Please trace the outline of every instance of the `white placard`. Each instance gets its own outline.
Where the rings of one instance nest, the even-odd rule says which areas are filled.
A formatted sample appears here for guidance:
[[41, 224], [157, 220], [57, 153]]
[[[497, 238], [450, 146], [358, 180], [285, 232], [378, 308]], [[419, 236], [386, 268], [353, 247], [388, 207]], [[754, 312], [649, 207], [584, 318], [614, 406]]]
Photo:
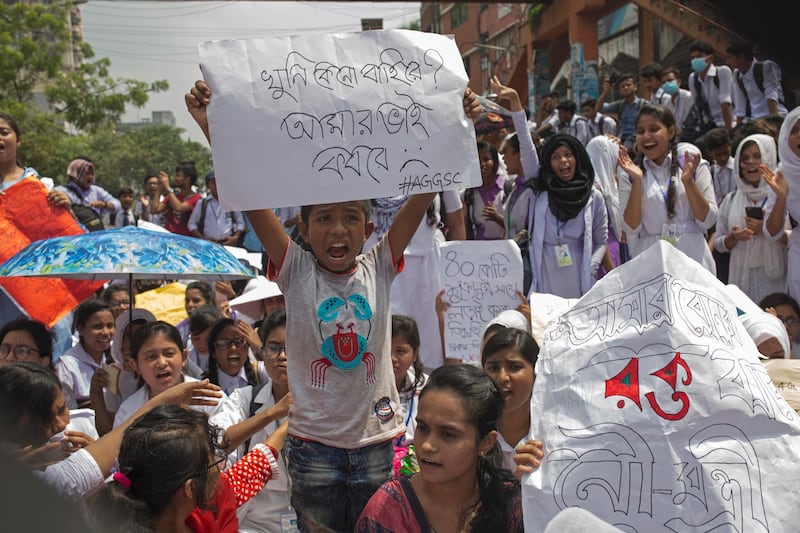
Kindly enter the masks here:
[[458, 48], [451, 37], [407, 30], [388, 30], [320, 35], [304, 35], [204, 42], [199, 47], [202, 75], [213, 91], [208, 111], [213, 159], [221, 203], [226, 210], [247, 210], [384, 197], [471, 187], [481, 185], [474, 126], [463, 111], [462, 100], [468, 80]]
[[611, 271], [545, 332], [531, 405], [533, 436], [544, 441], [545, 458], [540, 469], [523, 479], [523, 501], [526, 532], [541, 532], [560, 509], [580, 506], [622, 530], [654, 533], [702, 531], [793, 532], [800, 523], [797, 495], [800, 484], [800, 417], [777, 392], [723, 285], [699, 264], [663, 240], [632, 260]]
[[512, 240], [488, 240], [484, 241], [450, 241], [440, 245], [442, 285], [445, 293], [442, 299], [451, 305], [444, 315], [445, 357], [460, 359], [466, 363], [480, 365], [480, 346], [482, 332], [486, 325], [501, 312], [510, 309], [516, 309], [521, 303], [517, 292], [523, 292], [523, 267], [519, 246]]

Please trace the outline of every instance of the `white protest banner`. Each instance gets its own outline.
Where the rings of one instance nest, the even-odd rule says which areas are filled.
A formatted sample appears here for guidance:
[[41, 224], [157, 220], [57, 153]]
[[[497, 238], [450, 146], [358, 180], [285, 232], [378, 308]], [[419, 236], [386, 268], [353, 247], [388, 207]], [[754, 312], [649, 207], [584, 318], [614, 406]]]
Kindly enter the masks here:
[[452, 37], [401, 29], [322, 35], [318, 34], [204, 42], [199, 46], [201, 70], [213, 93], [208, 112], [214, 166], [221, 203], [226, 210], [249, 210], [268, 207], [286, 207], [467, 188], [481, 184], [473, 122], [463, 112], [462, 99], [468, 81], [460, 53]]
[[480, 366], [480, 345], [482, 332], [486, 325], [501, 312], [510, 309], [516, 309], [521, 303], [517, 293], [523, 290], [523, 267], [519, 246], [512, 240], [488, 240], [484, 241], [450, 241], [440, 245], [442, 286], [445, 293], [442, 300], [450, 304], [444, 316], [445, 357], [459, 359], [463, 362]]
[[543, 293], [531, 293], [529, 296], [529, 302], [531, 313], [531, 332], [532, 336], [541, 347], [543, 341], [544, 333], [548, 327], [573, 306], [579, 300], [576, 298], [564, 298], [553, 294]]
[[716, 277], [664, 240], [660, 241], [638, 256], [610, 272], [547, 330], [538, 362], [531, 406], [531, 435], [544, 441], [545, 455], [541, 468], [523, 479], [523, 506], [526, 532], [541, 532], [560, 509], [580, 506], [621, 530], [652, 533], [702, 531], [775, 532], [796, 531], [800, 520], [797, 495], [800, 484], [800, 416], [782, 399], [758, 357], [757, 349], [738, 317], [736, 307]]

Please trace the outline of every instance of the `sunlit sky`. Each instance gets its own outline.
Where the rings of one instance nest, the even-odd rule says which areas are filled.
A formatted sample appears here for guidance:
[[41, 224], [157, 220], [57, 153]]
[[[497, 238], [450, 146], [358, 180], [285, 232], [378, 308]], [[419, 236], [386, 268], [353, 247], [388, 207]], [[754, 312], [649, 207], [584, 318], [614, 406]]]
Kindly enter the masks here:
[[419, 18], [419, 3], [393, 2], [284, 2], [274, 1], [252, 2], [234, 1], [212, 2], [190, 1], [91, 1], [81, 5], [84, 40], [92, 46], [97, 57], [108, 57], [112, 64], [111, 76], [137, 79], [148, 82], [165, 79], [171, 84], [169, 91], [153, 94], [144, 109], [130, 109], [124, 118], [128, 122], [149, 119], [152, 111], [170, 110], [175, 114], [177, 125], [185, 130], [185, 137], [205, 143], [203, 136], [186, 111], [184, 103], [184, 94], [200, 76], [197, 47], [199, 43], [211, 40], [306, 33], [327, 33], [361, 31], [361, 18], [384, 18], [384, 28], [399, 28]]

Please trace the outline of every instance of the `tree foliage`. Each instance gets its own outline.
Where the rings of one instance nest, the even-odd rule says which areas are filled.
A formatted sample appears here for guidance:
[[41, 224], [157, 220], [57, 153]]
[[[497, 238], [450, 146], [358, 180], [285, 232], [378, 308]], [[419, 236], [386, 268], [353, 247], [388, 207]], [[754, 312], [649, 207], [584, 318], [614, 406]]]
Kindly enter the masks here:
[[68, 10], [64, 4], [55, 4], [51, 5], [16, 3], [12, 4], [0, 3], [0, 79], [4, 88], [0, 95], [3, 100], [14, 100], [20, 103], [30, 100], [37, 83], [43, 78], [52, 78], [60, 70], [64, 54], [68, 48], [69, 36], [67, 24]]
[[95, 56], [88, 43], [80, 43], [77, 64], [70, 68], [71, 61], [65, 61], [73, 51], [69, 27], [71, 2], [57, 2], [45, 4], [20, 2], [10, 4], [0, 2], [0, 88], [0, 109], [18, 108], [20, 104], [41, 103], [41, 94], [45, 98], [48, 110], [56, 115], [57, 120], [68, 123], [81, 131], [93, 131], [118, 122], [128, 105], [143, 107], [150, 93], [168, 89], [166, 79], [149, 83], [137, 80], [110, 76], [110, 61], [106, 58], [89, 61]]
[[[211, 156], [209, 148], [197, 142], [186, 140], [181, 137], [182, 129], [164, 125], [148, 125], [125, 131], [117, 131], [109, 125], [90, 134], [76, 135], [64, 135], [48, 138], [38, 134], [30, 136], [26, 134], [27, 122], [19, 121], [22, 132], [22, 144], [19, 154], [24, 164], [36, 168], [40, 175], [50, 177], [60, 184], [66, 184], [66, 169], [69, 162], [77, 156], [87, 156], [95, 162], [97, 183], [115, 196], [121, 186], [127, 186], [142, 192], [144, 176], [162, 171], [172, 175], [179, 161], [194, 160], [200, 176], [211, 170]], [[30, 120], [42, 120], [41, 116], [33, 115]]]
[[96, 162], [98, 183], [114, 195], [123, 184], [141, 191], [145, 174], [162, 170], [172, 174], [176, 165], [183, 159], [193, 159], [202, 173], [210, 169], [210, 152], [206, 146], [181, 138], [182, 129], [151, 125], [129, 131], [118, 131], [118, 125], [128, 106], [144, 107], [151, 93], [168, 89], [167, 81], [145, 82], [127, 78], [115, 78], [110, 75], [110, 61], [104, 58], [96, 59], [89, 43], [80, 43], [77, 50], [71, 45], [70, 22], [72, 2], [57, 0], [51, 3], [22, 2], [0, 3], [0, 109], [14, 117], [20, 126], [22, 145], [18, 153], [21, 163], [34, 168], [42, 175], [64, 185], [67, 165], [76, 156], [86, 156]]
[[[168, 81], [162, 80], [150, 83], [128, 78], [114, 78], [109, 75], [110, 62], [106, 57], [92, 62], [85, 61], [72, 70], [58, 72], [56, 76], [50, 79], [45, 91], [48, 100], [56, 113], [65, 117], [66, 121], [83, 131], [91, 131], [107, 123], [115, 123], [119, 121], [129, 104], [139, 108], [145, 105], [149, 97], [148, 93], [168, 90]], [[90, 47], [84, 43], [84, 58], [92, 58], [94, 54]]]

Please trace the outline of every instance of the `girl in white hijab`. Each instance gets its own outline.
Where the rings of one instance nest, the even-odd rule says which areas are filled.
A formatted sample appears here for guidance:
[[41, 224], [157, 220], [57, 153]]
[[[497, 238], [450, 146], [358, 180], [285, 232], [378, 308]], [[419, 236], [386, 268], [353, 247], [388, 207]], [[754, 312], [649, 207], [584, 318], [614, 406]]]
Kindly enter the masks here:
[[[777, 164], [775, 140], [770, 135], [756, 134], [747, 137], [739, 143], [736, 151], [733, 173], [737, 189], [725, 196], [720, 206], [717, 222], [714, 246], [718, 252], [730, 252], [729, 282], [739, 287], [751, 300], [758, 302], [766, 295], [785, 290], [787, 254], [784, 244], [780, 241], [769, 240], [763, 236], [763, 209], [767, 202], [769, 186], [762, 176], [762, 165], [772, 170]], [[784, 225], [788, 225], [788, 217], [784, 217]]]
[[622, 235], [622, 214], [619, 203], [618, 181], [617, 173], [619, 150], [619, 144], [603, 134], [591, 139], [585, 147], [595, 171], [595, 186], [599, 188], [604, 198], [608, 214], [609, 224], [608, 240], [606, 256], [601, 264], [601, 268], [598, 274], [598, 280], [614, 267], [619, 266], [622, 262], [620, 248], [620, 239]]
[[[778, 142], [778, 153], [779, 163], [777, 173], [768, 169], [763, 172], [763, 177], [770, 187], [767, 204], [765, 208], [764, 235], [771, 240], [779, 240], [784, 233], [784, 222], [787, 211], [793, 220], [800, 221], [800, 107], [796, 107], [785, 117], [780, 130]], [[786, 292], [796, 299], [800, 297], [800, 231], [792, 231], [788, 240], [789, 248], [788, 256]]]

